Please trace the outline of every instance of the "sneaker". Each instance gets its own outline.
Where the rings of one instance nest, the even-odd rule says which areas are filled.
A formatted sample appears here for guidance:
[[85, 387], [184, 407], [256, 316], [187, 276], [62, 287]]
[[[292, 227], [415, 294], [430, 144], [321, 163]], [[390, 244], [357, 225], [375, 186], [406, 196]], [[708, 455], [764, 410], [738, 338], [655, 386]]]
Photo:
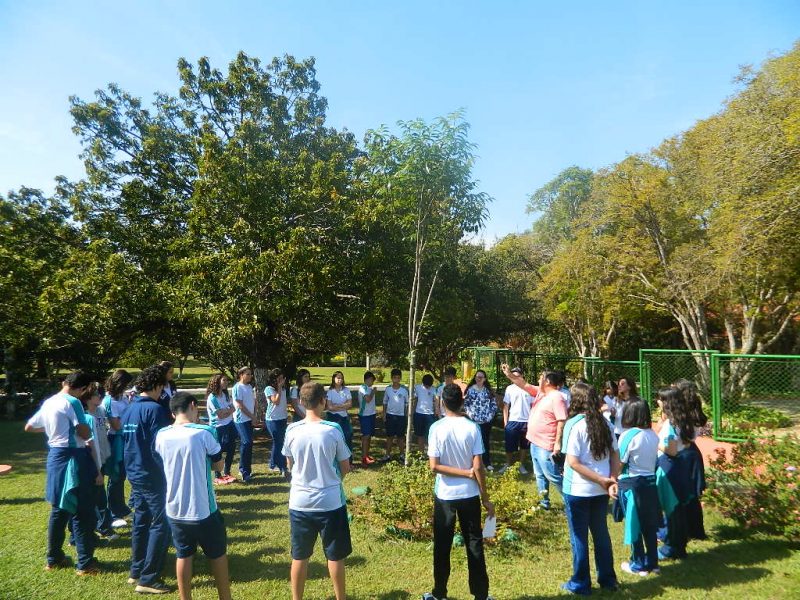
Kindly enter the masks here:
[[378, 462], [382, 463], [386, 463], [390, 461], [391, 460], [391, 456], [389, 455], [385, 455], [379, 459], [378, 458]]
[[650, 571], [650, 574], [655, 575], [660, 575], [661, 573], [661, 571], [659, 567], [656, 567]]
[[623, 561], [620, 566], [621, 570], [629, 574], [633, 575], [637, 575], [642, 577], [646, 577], [650, 572], [642, 570], [637, 571], [633, 570], [633, 569], [629, 561]]
[[130, 585], [137, 585], [139, 581], [139, 578], [137, 577], [129, 577], [127, 580], [127, 584]]
[[224, 485], [228, 483], [224, 478], [219, 477], [215, 477], [213, 481], [214, 484], [220, 485]]
[[221, 477], [229, 483], [233, 483], [236, 482], [236, 478], [232, 476], [228, 473], [229, 474], [223, 474], [223, 477]]
[[369, 454], [362, 459], [362, 462], [366, 462], [367, 466], [375, 463], [376, 459], [372, 457]]
[[494, 470], [493, 466], [490, 464], [491, 465], [486, 465], [486, 467], [485, 467], [488, 472], [493, 472]]
[[114, 520], [111, 525], [112, 528], [121, 528], [127, 526], [128, 524], [126, 520], [122, 518], [119, 518]]
[[98, 575], [102, 572], [96, 560], [92, 560], [87, 566], [82, 569], [76, 569], [76, 575], [80, 577], [87, 576], [91, 576]]
[[137, 585], [134, 591], [138, 593], [149, 594], [166, 594], [171, 592], [171, 589], [162, 582], [156, 582], [149, 585]]
[[502, 475], [503, 474], [508, 470], [508, 465], [502, 465], [497, 471], [497, 473]]
[[110, 542], [120, 538], [120, 535], [112, 532], [110, 533], [103, 534], [103, 538], [106, 542]]
[[422, 596], [422, 600], [447, 600], [447, 598], [445, 597], [439, 598], [435, 597], [432, 593], [424, 593]]
[[519, 469], [518, 469], [520, 474], [523, 475], [527, 475], [530, 473], [529, 472], [522, 463], [521, 465], [520, 463]]
[[67, 557], [61, 558], [61, 560], [51, 564], [51, 563], [46, 564], [44, 568], [45, 571], [53, 571], [70, 567], [70, 561]]
[[281, 469], [277, 466], [273, 466], [268, 469], [272, 472], [276, 473], [280, 473], [281, 471]]

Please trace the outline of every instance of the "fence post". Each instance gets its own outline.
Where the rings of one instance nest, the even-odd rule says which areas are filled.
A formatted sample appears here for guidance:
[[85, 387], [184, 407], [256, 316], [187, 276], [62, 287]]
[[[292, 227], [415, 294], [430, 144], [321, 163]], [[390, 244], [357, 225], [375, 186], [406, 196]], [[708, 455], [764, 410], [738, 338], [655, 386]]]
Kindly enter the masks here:
[[720, 356], [717, 354], [710, 355], [711, 384], [713, 432], [712, 436], [716, 441], [721, 433], [721, 398], [720, 375]]

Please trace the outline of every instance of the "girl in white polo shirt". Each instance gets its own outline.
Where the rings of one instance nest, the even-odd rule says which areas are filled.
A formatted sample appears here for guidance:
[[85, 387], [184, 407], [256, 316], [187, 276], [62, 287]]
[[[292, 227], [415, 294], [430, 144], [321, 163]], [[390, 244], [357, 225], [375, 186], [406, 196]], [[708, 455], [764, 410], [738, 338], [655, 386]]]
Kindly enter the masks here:
[[588, 535], [592, 534], [598, 582], [602, 588], [612, 590], [617, 589], [618, 583], [613, 564], [613, 553], [607, 522], [609, 495], [616, 497], [617, 487], [613, 477], [619, 470], [619, 459], [617, 442], [611, 425], [600, 412], [600, 401], [594, 388], [588, 384], [578, 383], [571, 388], [571, 400], [562, 440], [562, 451], [566, 456], [562, 488], [566, 514], [569, 526], [573, 558], [573, 575], [561, 588], [575, 594], [587, 595], [592, 592], [589, 565]]
[[272, 446], [269, 465], [271, 470], [277, 471], [283, 476], [288, 478], [288, 474], [286, 460], [282, 452], [288, 419], [287, 398], [285, 383], [285, 377], [281, 369], [271, 369], [268, 375], [268, 384], [265, 389], [266, 402], [265, 421], [266, 428], [272, 439]]

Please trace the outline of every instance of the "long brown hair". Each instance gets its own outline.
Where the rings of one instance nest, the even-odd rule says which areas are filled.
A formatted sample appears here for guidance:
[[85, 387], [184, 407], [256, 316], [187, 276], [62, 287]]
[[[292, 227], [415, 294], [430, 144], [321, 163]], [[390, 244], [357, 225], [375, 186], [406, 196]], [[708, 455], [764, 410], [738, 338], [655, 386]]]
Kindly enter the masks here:
[[211, 377], [208, 383], [206, 391], [207, 395], [212, 394], [216, 396], [221, 392], [221, 380], [227, 376], [222, 373], [217, 373]]
[[570, 388], [571, 396], [568, 415], [571, 418], [579, 414], [584, 414], [587, 425], [587, 433], [589, 437], [590, 450], [594, 458], [598, 460], [610, 455], [613, 448], [612, 432], [606, 420], [600, 410], [600, 400], [594, 387], [584, 383], [576, 383]]

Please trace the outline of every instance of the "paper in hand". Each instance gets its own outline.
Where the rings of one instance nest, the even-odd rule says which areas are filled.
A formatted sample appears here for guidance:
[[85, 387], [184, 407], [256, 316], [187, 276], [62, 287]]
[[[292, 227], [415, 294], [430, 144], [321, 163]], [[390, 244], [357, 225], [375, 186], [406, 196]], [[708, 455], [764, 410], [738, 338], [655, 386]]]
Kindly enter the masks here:
[[484, 524], [483, 531], [483, 539], [494, 538], [496, 535], [496, 517], [487, 517]]

